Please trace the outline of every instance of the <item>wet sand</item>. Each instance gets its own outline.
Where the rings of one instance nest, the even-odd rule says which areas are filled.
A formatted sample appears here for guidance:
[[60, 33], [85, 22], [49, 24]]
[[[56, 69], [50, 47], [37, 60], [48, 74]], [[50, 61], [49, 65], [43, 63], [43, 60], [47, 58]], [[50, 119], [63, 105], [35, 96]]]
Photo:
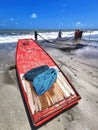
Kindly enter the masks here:
[[82, 99], [80, 100], [78, 105], [75, 106], [67, 111], [62, 113], [42, 126], [38, 128], [35, 128], [32, 126], [27, 114], [25, 108], [21, 95], [16, 75], [16, 71], [15, 69], [11, 70], [8, 69], [10, 65], [15, 64], [15, 50], [16, 44], [12, 46], [4, 45], [4, 46], [0, 48], [0, 100], [0, 130], [37, 130], [35, 129], [42, 130], [72, 130], [97, 130], [98, 128], [98, 55], [96, 55], [90, 52], [88, 53], [78, 53], [77, 54], [78, 50], [70, 52], [67, 52], [59, 50], [58, 47], [63, 43], [48, 43], [44, 42], [40, 44], [42, 45], [42, 47], [46, 50], [59, 66], [75, 87]]

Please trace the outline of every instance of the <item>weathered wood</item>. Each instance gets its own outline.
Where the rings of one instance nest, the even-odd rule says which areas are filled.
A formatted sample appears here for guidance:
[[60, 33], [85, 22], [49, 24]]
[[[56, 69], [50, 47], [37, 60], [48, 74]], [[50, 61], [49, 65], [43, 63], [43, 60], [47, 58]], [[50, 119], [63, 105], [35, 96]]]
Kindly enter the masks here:
[[62, 76], [58, 76], [57, 80], [56, 81], [48, 91], [47, 91], [42, 95], [38, 96], [35, 91], [34, 86], [33, 88], [32, 83], [24, 79], [26, 87], [26, 90], [28, 97], [29, 104], [32, 105], [33, 111], [32, 109], [33, 114], [38, 113], [36, 112], [42, 111], [47, 108], [48, 108], [61, 101], [69, 97], [74, 94], [76, 93], [73, 93], [72, 89], [68, 88], [69, 87], [67, 81], [66, 82], [64, 81]]

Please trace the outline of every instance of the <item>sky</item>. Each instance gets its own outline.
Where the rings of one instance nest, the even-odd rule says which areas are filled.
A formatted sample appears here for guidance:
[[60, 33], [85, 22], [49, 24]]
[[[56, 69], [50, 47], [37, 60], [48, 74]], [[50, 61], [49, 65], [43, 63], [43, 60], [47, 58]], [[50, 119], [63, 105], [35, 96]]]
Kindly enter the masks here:
[[98, 29], [98, 0], [1, 0], [0, 3], [0, 29]]

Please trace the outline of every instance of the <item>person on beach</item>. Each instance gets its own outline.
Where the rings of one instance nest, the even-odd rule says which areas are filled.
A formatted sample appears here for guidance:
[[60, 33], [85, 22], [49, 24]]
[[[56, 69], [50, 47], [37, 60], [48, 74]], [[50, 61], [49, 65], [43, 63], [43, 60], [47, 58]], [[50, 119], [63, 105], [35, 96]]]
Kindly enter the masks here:
[[79, 39], [81, 40], [83, 32], [82, 29], [79, 33]]
[[79, 38], [79, 36], [80, 30], [78, 29], [79, 30], [75, 30], [75, 35], [74, 38], [76, 42]]
[[81, 29], [81, 31], [78, 29], [79, 30], [75, 30], [75, 39], [74, 37], [75, 41], [80, 40], [81, 40], [83, 32]]
[[38, 35], [36, 30], [35, 29], [34, 34], [35, 39], [37, 42], [37, 35]]
[[62, 34], [62, 31], [60, 29], [58, 33], [58, 38], [61, 38]]

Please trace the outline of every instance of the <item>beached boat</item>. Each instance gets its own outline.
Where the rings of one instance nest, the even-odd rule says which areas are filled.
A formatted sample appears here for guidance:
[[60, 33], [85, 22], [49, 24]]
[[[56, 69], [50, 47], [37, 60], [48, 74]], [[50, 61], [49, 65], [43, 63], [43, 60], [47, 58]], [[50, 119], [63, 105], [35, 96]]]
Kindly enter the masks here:
[[[42, 47], [36, 42], [32, 39], [20, 39], [18, 42], [16, 50], [16, 67], [18, 78], [24, 99], [31, 117], [32, 121], [34, 126], [39, 126], [41, 125], [50, 119], [54, 117], [60, 113], [68, 108], [77, 104], [81, 97], [80, 96], [74, 87], [70, 82], [68, 79], [60, 69], [59, 67], [54, 61]], [[52, 68], [56, 71], [57, 75], [56, 80], [54, 81], [49, 89], [43, 93], [39, 95], [36, 92], [32, 82], [34, 82], [26, 79], [25, 76], [30, 70], [37, 68], [44, 65], [50, 67], [48, 68]], [[47, 83], [46, 86], [43, 87], [47, 87]], [[39, 75], [35, 76], [38, 77], [38, 76]], [[48, 78], [47, 81], [48, 83]], [[40, 87], [40, 82], [39, 85]], [[43, 83], [44, 84], [44, 80]]]

